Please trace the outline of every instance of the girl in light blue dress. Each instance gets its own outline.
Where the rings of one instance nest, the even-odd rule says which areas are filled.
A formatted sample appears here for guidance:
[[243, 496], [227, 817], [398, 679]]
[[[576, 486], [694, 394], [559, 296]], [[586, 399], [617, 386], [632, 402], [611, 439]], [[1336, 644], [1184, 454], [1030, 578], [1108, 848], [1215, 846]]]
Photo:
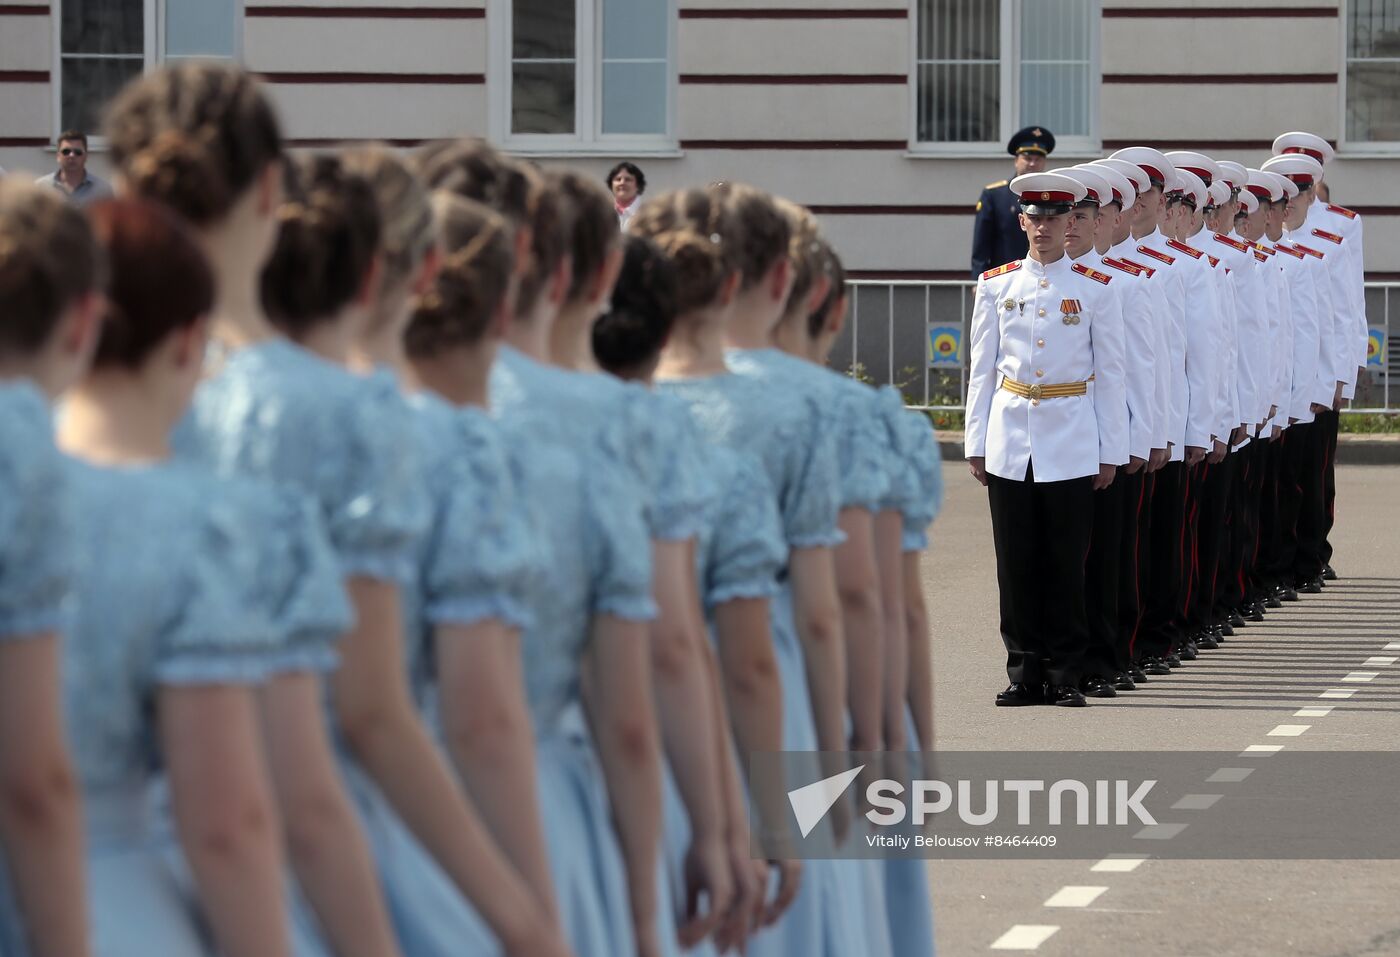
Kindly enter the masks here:
[[[917, 752], [933, 750], [931, 665], [919, 559], [927, 540], [905, 528], [905, 513], [930, 499], [922, 483], [941, 485], [941, 464], [936, 459], [920, 463], [908, 454], [907, 440], [923, 431], [927, 440], [933, 440], [926, 416], [906, 409], [901, 394], [890, 385], [878, 390], [843, 376], [845, 390], [862, 410], [862, 417], [883, 451], [884, 492], [875, 504], [875, 540], [886, 625], [887, 649], [885, 723], [887, 749]], [[934, 945], [928, 863], [920, 859], [892, 858], [885, 860], [885, 908], [893, 955], [933, 955]], [[826, 242], [821, 243], [832, 288], [810, 316], [811, 357], [825, 365], [846, 321], [847, 299], [844, 267], [834, 250]], [[922, 530], [933, 520], [931, 511], [922, 525], [910, 522]]]
[[415, 579], [403, 595], [408, 674], [419, 703], [492, 835], [549, 914], [558, 916], [538, 808], [533, 741], [522, 676], [520, 633], [530, 618], [525, 598], [544, 558], [499, 427], [486, 412], [486, 380], [495, 341], [486, 335], [496, 307], [476, 297], [504, 300], [514, 263], [505, 221], [476, 204], [440, 192], [434, 203], [406, 165], [387, 150], [372, 148], [345, 154], [347, 168], [364, 176], [373, 189], [381, 215], [381, 280], [375, 315], [354, 349], [356, 365], [395, 376], [405, 392], [433, 518], [414, 555]]
[[[725, 344], [761, 345], [782, 312], [788, 291], [787, 250], [790, 230], [784, 218], [739, 202], [749, 194], [744, 187], [719, 187], [711, 191], [687, 190], [651, 201], [629, 225], [629, 232], [654, 239], [675, 261], [680, 273], [679, 322], [663, 354], [657, 377], [661, 389], [685, 401], [708, 440], [751, 454], [761, 462], [773, 486], [789, 552], [773, 613], [772, 628], [783, 686], [783, 742], [785, 751], [846, 751], [844, 657], [831, 551], [842, 539], [837, 525], [838, 487], [836, 450], [816, 403], [755, 369], [727, 366]], [[809, 861], [797, 900], [779, 924], [755, 938], [750, 953], [837, 954], [848, 938], [836, 875], [828, 862]], [[840, 831], [849, 823], [848, 810], [838, 806], [828, 820]]]
[[661, 954], [657, 900], [661, 791], [659, 738], [651, 689], [648, 627], [657, 610], [651, 596], [651, 558], [641, 492], [622, 462], [615, 432], [581, 420], [566, 402], [590, 400], [575, 374], [544, 364], [550, 328], [569, 283], [560, 205], [532, 173], [481, 143], [462, 143], [432, 151], [420, 160], [427, 181], [482, 200], [510, 223], [512, 242], [528, 233], [533, 239], [528, 263], [518, 265], [503, 308], [480, 346], [492, 354], [502, 333], [520, 349], [501, 348], [490, 373], [490, 402], [519, 468], [522, 493], [531, 506], [547, 557], [543, 573], [526, 598], [533, 619], [523, 632], [526, 691], [536, 739], [540, 801], [559, 912], [570, 944], [581, 957]]
[[80, 808], [63, 727], [60, 676], [61, 640], [70, 622], [74, 546], [63, 462], [54, 446], [51, 402], [83, 374], [98, 334], [100, 253], [83, 216], [48, 189], [12, 179], [0, 181], [0, 317], [0, 513], [0, 792], [24, 794], [34, 812], [17, 814], [18, 802], [0, 801], [0, 956], [25, 957], [31, 953], [88, 954]]
[[[697, 576], [710, 634], [718, 652], [724, 697], [730, 708], [722, 733], [728, 750], [744, 757], [754, 752], [778, 752], [782, 745], [782, 689], [779, 685], [769, 623], [769, 600], [778, 593], [776, 577], [787, 557], [772, 489], [760, 466], [750, 458], [725, 447], [711, 444], [698, 437], [689, 440], [699, 452], [697, 467], [704, 470], [719, 493], [697, 539]], [[624, 258], [609, 310], [593, 327], [592, 349], [601, 366], [622, 379], [649, 384], [676, 318], [677, 271], [665, 253], [649, 240], [631, 235], [624, 240]], [[753, 901], [736, 894], [736, 905], [713, 939], [691, 949], [691, 953], [727, 952], [764, 924], [771, 924], [792, 901], [801, 870], [799, 861], [782, 862], [780, 888], [773, 903], [765, 907], [768, 863], [752, 860], [748, 839], [747, 759], [723, 762], [726, 812], [732, 830], [746, 836], [744, 845], [732, 849], [737, 877], [753, 886]], [[667, 851], [674, 907], [681, 914], [686, 902], [673, 894], [684, 889], [684, 858], [689, 842], [689, 822], [673, 780], [667, 780]], [[770, 832], [784, 820], [784, 807], [759, 807], [759, 818]], [[682, 435], [696, 431], [692, 419]], [[679, 402], [670, 396], [660, 396], [669, 403]]]
[[[106, 957], [149, 955], [290, 955], [291, 951], [281, 842], [270, 784], [265, 770], [255, 695], [284, 652], [265, 582], [315, 572], [293, 561], [321, 543], [307, 507], [267, 486], [223, 480], [196, 466], [172, 460], [169, 437], [199, 379], [214, 280], [192, 234], [169, 212], [153, 203], [125, 200], [100, 203], [88, 209], [115, 273], [94, 368], [66, 399], [60, 430], [60, 444], [73, 458], [69, 473], [76, 536], [82, 542], [75, 573], [76, 607], [64, 645], [64, 701], [85, 803], [90, 924], [94, 953]], [[149, 789], [159, 769], [168, 781], [176, 832], [194, 877], [190, 893], [169, 878], [164, 841], [149, 813]]]

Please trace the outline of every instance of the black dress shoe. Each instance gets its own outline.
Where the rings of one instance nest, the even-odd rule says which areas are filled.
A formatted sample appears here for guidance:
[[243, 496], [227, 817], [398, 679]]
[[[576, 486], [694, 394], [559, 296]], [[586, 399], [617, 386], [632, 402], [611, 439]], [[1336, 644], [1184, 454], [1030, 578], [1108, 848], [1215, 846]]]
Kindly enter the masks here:
[[1164, 659], [1154, 656], [1144, 658], [1140, 663], [1143, 670], [1146, 674], [1160, 676], [1171, 674], [1171, 669]]
[[1191, 661], [1196, 660], [1199, 656], [1198, 649], [1193, 639], [1187, 639], [1182, 644], [1177, 652], [1178, 657], [1183, 661]]
[[1198, 649], [1213, 650], [1219, 647], [1218, 643], [1212, 633], [1208, 629], [1198, 634], [1195, 639], [1195, 643]]
[[1016, 707], [1042, 704], [1046, 699], [1041, 685], [1032, 685], [1020, 682], [1013, 682], [1002, 692], [997, 694], [995, 701], [996, 706], [1003, 707]]
[[1242, 613], [1242, 609], [1236, 609], [1231, 612], [1226, 623], [1235, 628], [1241, 628], [1247, 625]]
[[[1078, 689], [1085, 697], [1109, 698], [1116, 697], [1117, 693], [1113, 686], [1104, 678], [1096, 676], [1091, 676], [1082, 680]], [[1050, 695], [1057, 694], [1059, 689], [1052, 689]], [[1060, 703], [1056, 701], [1052, 703]]]
[[1297, 590], [1300, 593], [1313, 594], [1318, 594], [1322, 592], [1323, 586], [1321, 578], [1313, 578], [1302, 582], [1298, 585]]
[[1139, 664], [1135, 664], [1128, 669], [1128, 675], [1135, 684], [1146, 684], [1148, 681], [1147, 674]]
[[1334, 581], [1338, 578], [1337, 574], [1330, 564], [1325, 564], [1321, 576], [1324, 581]]
[[[1053, 705], [1064, 707], [1083, 707], [1087, 705], [1086, 697], [1075, 687], [1071, 685], [1049, 686], [1045, 697], [1046, 702]], [[1107, 689], [1112, 693], [1112, 688]]]
[[1182, 659], [1178, 654], [1172, 653], [1168, 653], [1162, 659], [1169, 668], [1180, 668], [1182, 665]]
[[1264, 621], [1265, 613], [1263, 605], [1256, 601], [1247, 604], [1243, 610], [1245, 616], [1247, 620], [1255, 622], [1260, 622]]
[[1297, 591], [1293, 587], [1286, 585], [1280, 585], [1277, 592], [1278, 597], [1284, 602], [1295, 602], [1299, 601], [1299, 596]]
[[1280, 608], [1282, 605], [1282, 601], [1276, 591], [1270, 591], [1263, 601], [1266, 608]]
[[1218, 641], [1223, 637], [1233, 637], [1235, 633], [1234, 627], [1228, 619], [1214, 626], [1214, 634]]
[[1116, 691], [1132, 691], [1137, 690], [1136, 684], [1131, 676], [1127, 673], [1120, 673], [1113, 676], [1111, 680], [1112, 686]]

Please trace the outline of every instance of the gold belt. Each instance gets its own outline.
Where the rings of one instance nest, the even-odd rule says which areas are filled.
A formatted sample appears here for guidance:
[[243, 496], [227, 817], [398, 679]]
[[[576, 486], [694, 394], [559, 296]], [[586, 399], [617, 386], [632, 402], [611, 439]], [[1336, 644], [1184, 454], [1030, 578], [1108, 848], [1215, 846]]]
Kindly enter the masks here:
[[1074, 383], [1042, 384], [1026, 384], [1005, 376], [1001, 383], [1001, 388], [1014, 394], [1036, 401], [1044, 399], [1087, 395], [1087, 384], [1095, 378], [1091, 375], [1088, 380]]

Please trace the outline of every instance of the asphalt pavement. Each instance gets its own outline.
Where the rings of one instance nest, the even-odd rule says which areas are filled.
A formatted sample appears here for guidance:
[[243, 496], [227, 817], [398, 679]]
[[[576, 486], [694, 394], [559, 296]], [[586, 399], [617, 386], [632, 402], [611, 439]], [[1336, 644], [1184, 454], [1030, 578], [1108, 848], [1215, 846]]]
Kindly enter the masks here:
[[[1262, 767], [1281, 751], [1397, 751], [1400, 747], [1400, 473], [1398, 466], [1345, 466], [1338, 469], [1338, 516], [1332, 539], [1339, 578], [1319, 594], [1270, 612], [1264, 623], [1252, 623], [1217, 649], [1136, 691], [1080, 709], [993, 707], [993, 696], [1006, 685], [1003, 650], [998, 636], [995, 568], [986, 495], [961, 462], [946, 462], [947, 497], [923, 565], [934, 640], [936, 738], [939, 749], [954, 751], [1208, 751], [1238, 754], [1237, 763]], [[1355, 957], [1400, 954], [1400, 860], [1178, 860], [1126, 830], [1118, 860], [931, 860], [938, 952], [945, 957], [1013, 952], [1059, 955], [1164, 955]], [[1198, 835], [1243, 795], [1241, 784], [1203, 782], [1201, 790], [1219, 795], [1216, 806], [1177, 813]], [[1285, 797], [1289, 782], [1275, 780], [1269, 786]], [[1400, 796], [1396, 794], [1393, 827], [1400, 828]]]

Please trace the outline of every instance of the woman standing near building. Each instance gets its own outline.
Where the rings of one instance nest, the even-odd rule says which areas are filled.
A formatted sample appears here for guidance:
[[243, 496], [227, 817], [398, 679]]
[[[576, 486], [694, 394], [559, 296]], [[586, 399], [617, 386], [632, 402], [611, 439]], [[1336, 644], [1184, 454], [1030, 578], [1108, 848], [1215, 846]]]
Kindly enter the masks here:
[[608, 190], [612, 195], [619, 226], [624, 230], [643, 202], [642, 197], [646, 189], [646, 176], [637, 165], [625, 161], [617, 164], [609, 172], [605, 180]]
[[81, 809], [62, 717], [60, 665], [63, 635], [68, 629], [75, 547], [63, 463], [54, 445], [51, 403], [83, 374], [97, 340], [100, 310], [101, 256], [83, 216], [49, 190], [12, 180], [0, 182], [0, 382], [0, 956], [57, 957], [88, 954]]

